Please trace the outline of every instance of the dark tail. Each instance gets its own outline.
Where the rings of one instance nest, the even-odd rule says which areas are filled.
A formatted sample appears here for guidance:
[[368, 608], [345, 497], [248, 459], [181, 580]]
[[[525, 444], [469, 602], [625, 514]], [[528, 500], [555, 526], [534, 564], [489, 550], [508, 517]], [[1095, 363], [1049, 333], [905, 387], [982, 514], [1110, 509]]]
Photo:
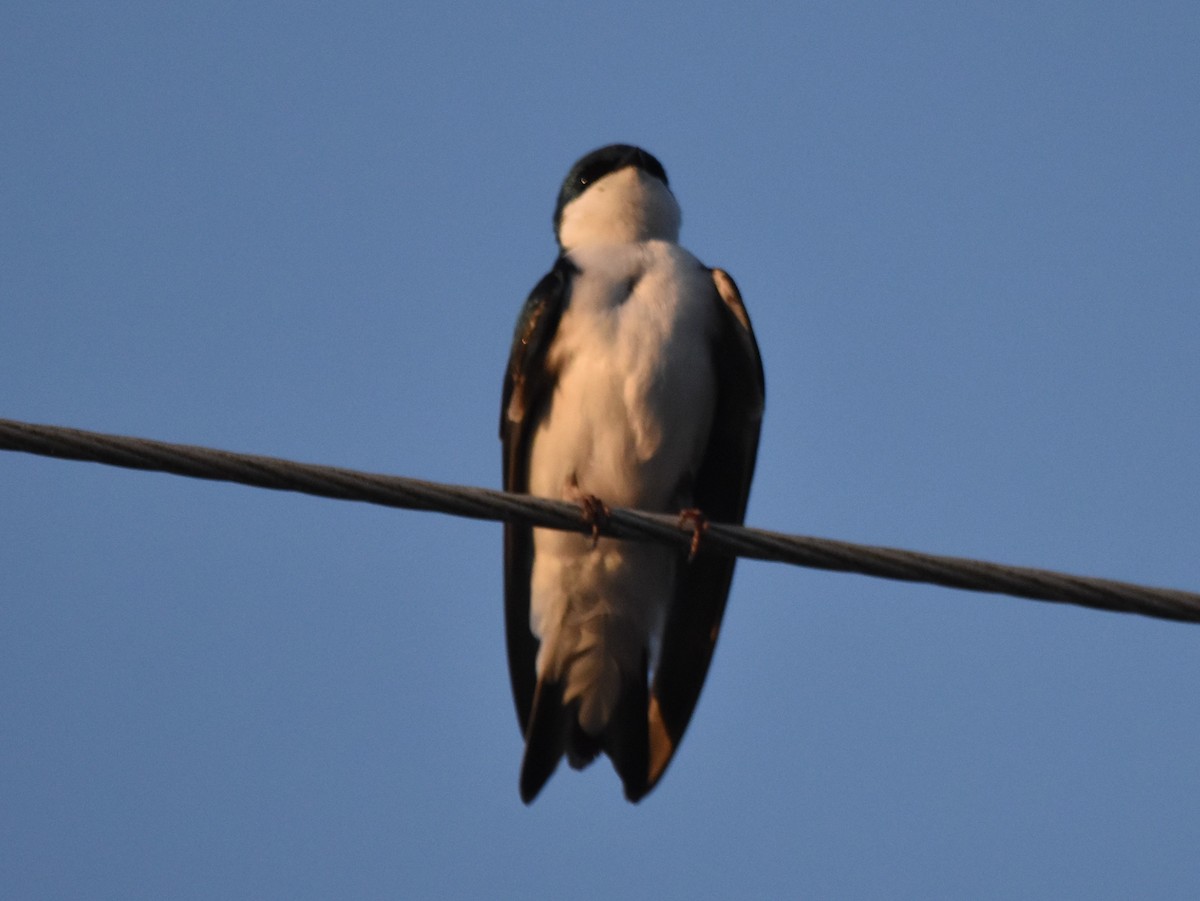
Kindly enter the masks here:
[[578, 724], [578, 700], [564, 706], [562, 683], [539, 680], [535, 693], [526, 738], [526, 746], [519, 783], [521, 798], [525, 804], [531, 803], [554, 772], [565, 753], [572, 768], [581, 769], [591, 763], [601, 750], [608, 755], [623, 783], [625, 796], [631, 802], [637, 802], [649, 792], [651, 786], [648, 780], [649, 760], [648, 695], [645, 658], [641, 673], [626, 681], [608, 726], [601, 736], [593, 736], [585, 732]]

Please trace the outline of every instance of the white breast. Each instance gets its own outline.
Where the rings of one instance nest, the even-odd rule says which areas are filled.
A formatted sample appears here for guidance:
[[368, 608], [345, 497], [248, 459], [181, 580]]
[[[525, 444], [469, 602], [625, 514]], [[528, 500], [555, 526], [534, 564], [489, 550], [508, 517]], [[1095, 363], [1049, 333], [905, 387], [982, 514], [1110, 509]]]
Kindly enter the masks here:
[[[675, 513], [690, 504], [690, 484], [702, 457], [711, 425], [716, 390], [710, 353], [718, 303], [710, 273], [677, 244], [651, 240], [644, 243], [577, 248], [569, 256], [580, 268], [546, 364], [559, 375], [547, 415], [532, 440], [529, 488], [534, 495], [577, 501], [581, 495], [594, 495], [607, 504]], [[561, 675], [569, 669], [566, 698], [582, 697], [581, 724], [587, 731], [600, 732], [616, 699], [621, 673], [640, 672], [643, 654], [654, 654], [673, 586], [675, 553], [659, 546], [603, 540], [594, 548], [587, 536], [536, 529], [530, 624], [543, 641], [537, 669]]]

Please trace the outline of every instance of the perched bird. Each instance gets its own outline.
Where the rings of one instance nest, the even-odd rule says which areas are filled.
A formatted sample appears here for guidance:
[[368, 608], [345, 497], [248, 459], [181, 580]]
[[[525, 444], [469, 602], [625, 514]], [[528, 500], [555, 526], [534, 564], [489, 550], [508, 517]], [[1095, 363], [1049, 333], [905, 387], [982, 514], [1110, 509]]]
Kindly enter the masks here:
[[[580, 503], [594, 523], [608, 504], [692, 516], [699, 536], [703, 520], [742, 523], [754, 467], [764, 401], [764, 383], [758, 348], [743, 302], [732, 279], [720, 269], [708, 269], [677, 243], [682, 215], [659, 160], [638, 147], [615, 143], [587, 154], [573, 166], [562, 185], [553, 219], [560, 252], [552, 270], [534, 287], [518, 319], [503, 390], [500, 426], [506, 490]], [[734, 558], [706, 553], [702, 540], [695, 555], [663, 545], [622, 541], [509, 523], [505, 528], [506, 630], [511, 683], [526, 744], [519, 785], [524, 803], [533, 801], [564, 755], [579, 770], [603, 751], [610, 757], [630, 801], [640, 801], [660, 779], [686, 729], [708, 670], [734, 570]]]

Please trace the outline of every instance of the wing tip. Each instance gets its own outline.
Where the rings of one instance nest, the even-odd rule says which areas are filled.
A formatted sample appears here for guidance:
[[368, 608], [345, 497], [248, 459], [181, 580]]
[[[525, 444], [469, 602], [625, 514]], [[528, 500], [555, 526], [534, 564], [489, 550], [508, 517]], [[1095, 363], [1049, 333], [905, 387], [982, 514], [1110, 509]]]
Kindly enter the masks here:
[[533, 696], [525, 738], [526, 743], [519, 779], [519, 790], [522, 801], [527, 805], [533, 801], [557, 768], [565, 749], [565, 732], [563, 720], [562, 688], [559, 683], [539, 680]]
[[650, 744], [649, 739], [649, 694], [646, 677], [646, 660], [644, 655], [640, 672], [632, 676], [627, 675], [618, 703], [602, 738], [602, 746], [622, 782], [625, 796], [632, 803], [636, 803], [648, 794], [654, 784], [649, 777]]

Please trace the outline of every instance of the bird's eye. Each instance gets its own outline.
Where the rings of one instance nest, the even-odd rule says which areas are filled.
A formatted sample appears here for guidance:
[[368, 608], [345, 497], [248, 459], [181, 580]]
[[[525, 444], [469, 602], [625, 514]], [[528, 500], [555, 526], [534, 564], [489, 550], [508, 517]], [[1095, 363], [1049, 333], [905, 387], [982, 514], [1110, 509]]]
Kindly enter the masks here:
[[601, 163], [594, 163], [586, 167], [579, 173], [576, 180], [578, 187], [582, 189], [595, 182], [610, 170]]

